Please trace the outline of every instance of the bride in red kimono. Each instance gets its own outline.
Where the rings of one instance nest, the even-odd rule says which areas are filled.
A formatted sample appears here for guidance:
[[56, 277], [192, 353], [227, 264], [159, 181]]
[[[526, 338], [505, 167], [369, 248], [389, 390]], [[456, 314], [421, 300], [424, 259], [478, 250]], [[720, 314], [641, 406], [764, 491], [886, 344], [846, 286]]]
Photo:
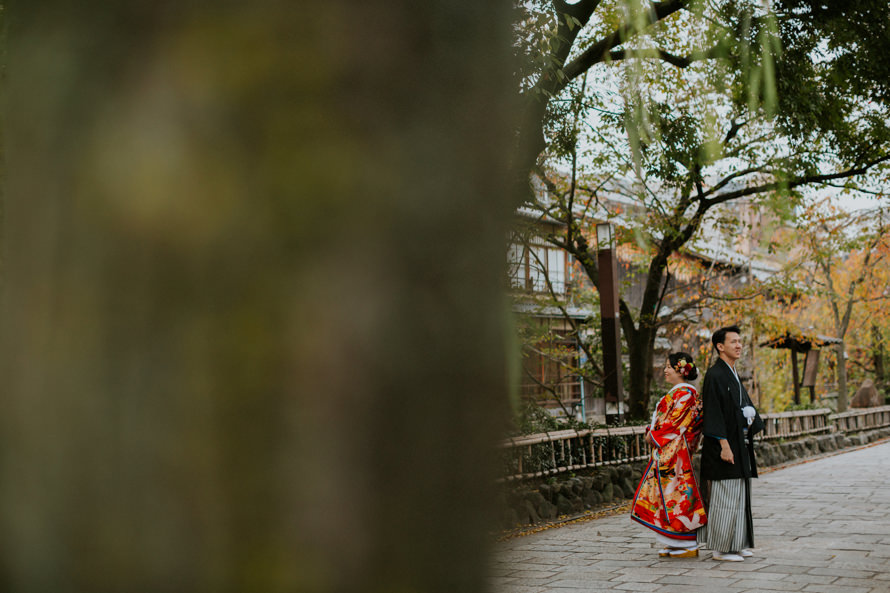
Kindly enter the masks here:
[[696, 530], [705, 524], [707, 520], [698, 485], [693, 470], [692, 457], [700, 442], [702, 419], [701, 413], [702, 407], [701, 399], [695, 387], [688, 382], [697, 379], [698, 373], [690, 354], [678, 352], [669, 355], [664, 371], [665, 380], [673, 387], [658, 403], [646, 433], [647, 440], [652, 446], [651, 458], [634, 496], [631, 513], [632, 519], [655, 531], [656, 542], [661, 548], [658, 556], [680, 558], [697, 557]]

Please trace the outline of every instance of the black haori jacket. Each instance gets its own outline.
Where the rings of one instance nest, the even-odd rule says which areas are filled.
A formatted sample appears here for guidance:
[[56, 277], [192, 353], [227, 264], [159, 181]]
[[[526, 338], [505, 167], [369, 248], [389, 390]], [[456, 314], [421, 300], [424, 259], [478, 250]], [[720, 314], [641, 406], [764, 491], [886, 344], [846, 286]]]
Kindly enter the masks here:
[[[730, 366], [719, 357], [705, 375], [702, 390], [703, 410], [701, 476], [702, 480], [719, 480], [757, 477], [757, 469], [751, 437], [766, 427], [758, 413], [749, 427], [742, 411], [743, 406], [753, 406], [746, 390], [736, 378]], [[734, 459], [733, 465], [720, 459], [721, 447], [718, 438], [724, 438], [728, 440]], [[748, 428], [749, 439], [744, 438], [744, 428]]]

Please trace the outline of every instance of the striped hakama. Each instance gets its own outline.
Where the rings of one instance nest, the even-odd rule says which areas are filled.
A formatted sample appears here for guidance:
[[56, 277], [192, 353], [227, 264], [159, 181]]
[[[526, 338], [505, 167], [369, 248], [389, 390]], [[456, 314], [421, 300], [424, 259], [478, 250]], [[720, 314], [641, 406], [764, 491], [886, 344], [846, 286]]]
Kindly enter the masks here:
[[736, 552], [754, 547], [753, 532], [753, 520], [750, 499], [750, 479], [728, 479], [709, 481], [709, 502], [707, 506], [708, 523], [697, 531], [698, 542], [705, 547], [723, 553]]

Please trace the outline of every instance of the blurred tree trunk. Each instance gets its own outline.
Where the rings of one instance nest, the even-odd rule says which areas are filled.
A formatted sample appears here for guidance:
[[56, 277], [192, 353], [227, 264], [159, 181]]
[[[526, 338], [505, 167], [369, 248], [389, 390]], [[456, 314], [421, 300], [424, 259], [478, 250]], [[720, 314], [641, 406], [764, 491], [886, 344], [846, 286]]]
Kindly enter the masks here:
[[460, 0], [214, 3], [50, 0], [11, 6], [6, 117], [7, 181], [0, 487], [3, 591], [300, 591], [483, 591], [492, 514], [493, 452], [505, 395], [504, 241], [512, 200], [505, 192], [511, 121], [508, 5]]

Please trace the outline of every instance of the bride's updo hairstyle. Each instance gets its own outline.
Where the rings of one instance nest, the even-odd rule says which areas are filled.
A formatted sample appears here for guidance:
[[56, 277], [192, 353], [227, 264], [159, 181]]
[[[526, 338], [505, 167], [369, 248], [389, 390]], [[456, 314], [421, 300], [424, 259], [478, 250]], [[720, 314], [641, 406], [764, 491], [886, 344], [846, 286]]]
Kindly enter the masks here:
[[698, 370], [694, 363], [692, 356], [687, 353], [681, 352], [677, 352], [669, 355], [668, 358], [670, 365], [685, 381], [694, 381], [698, 376]]

